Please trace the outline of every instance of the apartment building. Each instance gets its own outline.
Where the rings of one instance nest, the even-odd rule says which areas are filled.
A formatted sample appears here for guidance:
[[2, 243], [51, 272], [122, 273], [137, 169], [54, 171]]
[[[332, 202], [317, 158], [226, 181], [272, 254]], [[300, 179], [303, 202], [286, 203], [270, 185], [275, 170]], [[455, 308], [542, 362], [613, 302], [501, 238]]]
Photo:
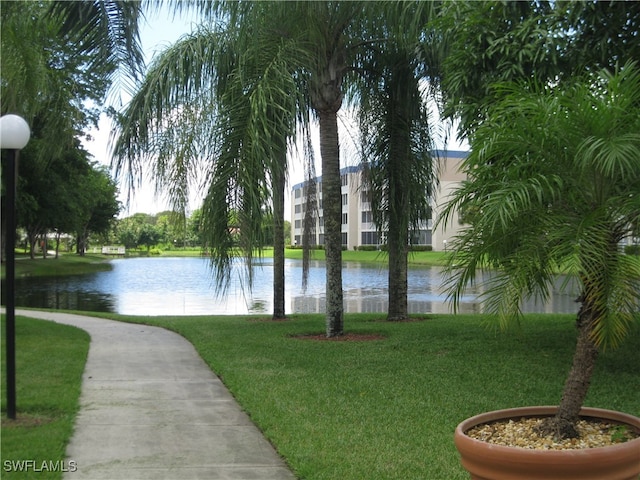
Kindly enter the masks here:
[[[352, 166], [341, 169], [342, 188], [341, 192], [342, 212], [342, 245], [349, 249], [367, 245], [378, 246], [385, 243], [385, 239], [380, 237], [372, 220], [371, 207], [362, 183], [362, 166]], [[439, 187], [431, 201], [433, 208], [433, 219], [437, 218], [450, 193], [465, 177], [460, 171], [461, 162], [469, 153], [461, 151], [436, 151], [439, 162]], [[432, 219], [426, 222], [412, 240], [413, 245], [429, 245], [435, 250], [446, 250], [449, 239], [456, 235], [460, 227], [459, 217], [455, 214], [446, 225], [441, 225], [434, 231]], [[291, 193], [291, 216], [292, 222], [291, 241], [294, 246], [302, 244], [303, 221], [306, 204], [306, 183], [302, 182], [293, 186]], [[317, 177], [318, 202], [314, 245], [324, 245], [324, 228], [322, 202], [322, 177]]]

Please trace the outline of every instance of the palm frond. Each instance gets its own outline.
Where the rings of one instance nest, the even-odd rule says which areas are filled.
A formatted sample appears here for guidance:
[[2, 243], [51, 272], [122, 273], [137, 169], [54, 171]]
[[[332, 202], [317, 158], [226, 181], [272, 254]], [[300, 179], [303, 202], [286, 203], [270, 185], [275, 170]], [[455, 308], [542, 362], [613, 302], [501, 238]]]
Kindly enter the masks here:
[[477, 280], [477, 268], [488, 267], [496, 270], [483, 290], [488, 310], [502, 320], [518, 317], [522, 300], [531, 297], [546, 298], [559, 268], [565, 268], [581, 285], [583, 299], [596, 317], [591, 331], [596, 344], [603, 348], [619, 344], [637, 312], [640, 301], [638, 264], [623, 255], [617, 245], [636, 228], [639, 208], [640, 162], [639, 124], [640, 86], [636, 67], [630, 63], [615, 75], [604, 73], [571, 86], [500, 85], [500, 99], [490, 110], [491, 114], [475, 132], [472, 152], [463, 164], [469, 178], [452, 194], [439, 222], [448, 221], [456, 211], [470, 212], [470, 222], [453, 242], [454, 253], [448, 266], [447, 290], [455, 308], [468, 285]]
[[[216, 114], [216, 103], [213, 94], [212, 84], [216, 81], [218, 72], [214, 67], [218, 62], [228, 64], [227, 58], [221, 59], [216, 47], [220, 46], [222, 51], [227, 52], [223, 47], [228, 40], [225, 36], [207, 29], [202, 29], [182, 39], [158, 57], [150, 68], [143, 82], [123, 113], [119, 115], [117, 137], [112, 138], [114, 155], [112, 165], [117, 175], [127, 178], [130, 192], [145, 178], [145, 170], [153, 171], [156, 165], [160, 174], [166, 171], [166, 162], [175, 157], [196, 159], [194, 147], [204, 148], [200, 155], [210, 154], [215, 142], [209, 146], [210, 140], [217, 138], [210, 133]], [[155, 176], [158, 189], [162, 189], [163, 182], [170, 183], [173, 177]], [[161, 160], [156, 164], [158, 156]]]
[[[359, 120], [361, 144], [361, 161], [364, 166], [363, 180], [372, 208], [373, 220], [380, 235], [400, 235], [399, 244], [406, 244], [407, 232], [419, 230], [431, 216], [429, 200], [437, 184], [436, 163], [433, 154], [434, 137], [428, 111], [423, 100], [419, 79], [416, 73], [416, 60], [409, 51], [399, 52], [394, 50], [370, 59], [370, 64], [364, 68], [369, 74], [362, 78], [360, 93]], [[395, 223], [391, 229], [390, 222]]]
[[61, 34], [75, 40], [79, 48], [79, 52], [93, 58], [88, 66], [88, 70], [104, 70], [111, 71], [111, 82], [115, 81], [117, 89], [124, 88], [131, 92], [136, 81], [141, 75], [144, 63], [138, 28], [140, 21], [143, 17], [141, 2], [132, 2], [121, 0], [108, 0], [106, 1], [80, 1], [76, 2], [60, 1], [51, 2], [50, 11], [53, 16], [61, 19]]

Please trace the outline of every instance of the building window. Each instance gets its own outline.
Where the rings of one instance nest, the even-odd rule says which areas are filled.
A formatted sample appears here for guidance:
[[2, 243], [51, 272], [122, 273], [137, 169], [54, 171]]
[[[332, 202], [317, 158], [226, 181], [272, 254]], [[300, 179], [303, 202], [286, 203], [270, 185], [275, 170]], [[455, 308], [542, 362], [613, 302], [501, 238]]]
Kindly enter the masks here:
[[345, 232], [344, 232], [340, 235], [342, 235], [342, 245], [348, 245], [348, 234]]
[[347, 186], [348, 184], [348, 177], [346, 174], [341, 176], [341, 185], [343, 186]]
[[362, 232], [361, 235], [361, 244], [364, 245], [376, 245], [379, 243], [378, 240], [378, 233], [373, 231], [368, 231], [370, 232]]
[[303, 189], [299, 188], [295, 190], [295, 198], [300, 198], [302, 193], [302, 190]]
[[342, 194], [342, 205], [344, 206], [348, 205], [348, 194]]
[[422, 229], [414, 233], [411, 239], [411, 243], [415, 245], [432, 245], [432, 234], [431, 230], [424, 230]]
[[347, 213], [343, 213], [342, 216], [342, 225], [347, 225], [348, 223], [348, 217]]
[[301, 227], [301, 220], [295, 220], [295, 227], [293, 228], [297, 229], [300, 229]]
[[325, 244], [324, 239], [324, 234], [319, 234], [319, 239], [318, 239], [319, 241], [318, 245], [323, 245]]
[[295, 213], [297, 214], [301, 213], [301, 210], [302, 208], [300, 204], [296, 204], [295, 207]]
[[362, 211], [361, 214], [362, 220], [361, 220], [363, 224], [368, 224], [373, 222], [372, 213], [371, 211]]

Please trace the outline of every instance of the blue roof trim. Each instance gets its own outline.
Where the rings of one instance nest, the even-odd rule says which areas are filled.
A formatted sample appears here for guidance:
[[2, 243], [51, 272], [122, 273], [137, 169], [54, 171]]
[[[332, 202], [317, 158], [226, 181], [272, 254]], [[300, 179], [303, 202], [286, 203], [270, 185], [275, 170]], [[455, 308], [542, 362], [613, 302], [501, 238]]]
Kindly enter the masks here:
[[434, 150], [433, 152], [436, 156], [440, 157], [449, 158], [465, 158], [469, 155], [470, 151], [450, 150]]

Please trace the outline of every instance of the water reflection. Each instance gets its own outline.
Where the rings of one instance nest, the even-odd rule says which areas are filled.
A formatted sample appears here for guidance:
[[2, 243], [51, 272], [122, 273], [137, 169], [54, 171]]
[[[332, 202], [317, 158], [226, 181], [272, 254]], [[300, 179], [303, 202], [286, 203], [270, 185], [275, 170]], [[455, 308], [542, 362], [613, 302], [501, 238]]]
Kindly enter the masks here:
[[[272, 278], [273, 266], [271, 259], [265, 259], [255, 273], [255, 285], [251, 292], [246, 291], [240, 279], [241, 265], [233, 266], [236, 270], [226, 296], [221, 297], [216, 294], [212, 273], [206, 258], [136, 258], [112, 260], [112, 271], [79, 276], [42, 279], [18, 279], [16, 286], [16, 302], [18, 306], [46, 308], [113, 312], [122, 314], [145, 315], [270, 314], [273, 308]], [[346, 263], [343, 270], [344, 303], [346, 312], [372, 312], [383, 313], [387, 311], [387, 270], [381, 267], [355, 263]], [[302, 272], [301, 261], [287, 260], [285, 264], [287, 313], [316, 313], [325, 311], [325, 275], [324, 262], [312, 260], [307, 291], [301, 289]], [[424, 268], [409, 269], [408, 309], [412, 313], [450, 313], [450, 307], [442, 292], [442, 276], [440, 268]], [[545, 305], [528, 302], [523, 308], [525, 312], [573, 313], [577, 311], [575, 290], [560, 294], [558, 285]], [[483, 310], [475, 294], [470, 294], [462, 298], [460, 311], [464, 313], [478, 313]]]

